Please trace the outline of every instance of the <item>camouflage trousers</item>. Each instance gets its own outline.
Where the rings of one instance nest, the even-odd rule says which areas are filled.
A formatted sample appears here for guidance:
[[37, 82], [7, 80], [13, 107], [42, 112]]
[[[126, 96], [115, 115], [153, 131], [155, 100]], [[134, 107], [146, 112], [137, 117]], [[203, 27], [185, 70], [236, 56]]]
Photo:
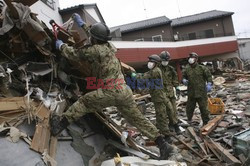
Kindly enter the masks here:
[[168, 114], [167, 113], [166, 109], [168, 104], [168, 100], [166, 100], [162, 102], [154, 102], [155, 111], [156, 113], [156, 127], [159, 129], [160, 133], [166, 136], [169, 135], [170, 131], [168, 126], [169, 122]]
[[147, 119], [142, 114], [137, 107], [136, 103], [135, 103], [131, 89], [125, 85], [122, 85], [122, 89], [109, 89], [111, 90], [98, 89], [94, 91], [90, 92], [79, 98], [77, 102], [76, 102], [71, 106], [69, 108], [63, 115], [67, 118], [69, 122], [75, 121], [76, 120], [88, 113], [94, 112], [96, 111], [100, 111], [104, 108], [111, 106], [116, 106], [121, 113], [124, 118], [132, 125], [136, 127], [142, 134], [146, 136], [153, 141], [160, 135], [158, 129]]
[[208, 100], [207, 96], [198, 98], [188, 97], [188, 99], [186, 107], [186, 113], [188, 120], [190, 120], [191, 122], [193, 115], [196, 105], [196, 103], [198, 103], [201, 115], [201, 116], [203, 123], [207, 123], [209, 120], [209, 114], [210, 114], [208, 110]]
[[176, 98], [174, 97], [168, 97], [167, 100], [166, 109], [168, 116], [169, 120], [169, 124], [172, 125], [174, 125], [178, 123], [177, 111], [176, 106]]

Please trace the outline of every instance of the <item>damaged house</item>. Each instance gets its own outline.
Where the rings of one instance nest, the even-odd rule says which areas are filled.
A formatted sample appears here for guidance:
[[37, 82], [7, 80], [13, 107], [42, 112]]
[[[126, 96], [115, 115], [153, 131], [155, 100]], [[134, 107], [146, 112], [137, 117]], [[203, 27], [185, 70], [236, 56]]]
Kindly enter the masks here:
[[[2, 8], [0, 35], [0, 132], [0, 165], [9, 166], [30, 166], [57, 165], [61, 166], [68, 165], [98, 165], [109, 166], [122, 164], [127, 165], [236, 165], [249, 165], [249, 150], [248, 146], [249, 132], [249, 112], [250, 104], [248, 99], [250, 95], [249, 88], [249, 72], [237, 70], [226, 70], [220, 75], [215, 75], [215, 90], [210, 94], [210, 110], [213, 114], [210, 122], [205, 126], [201, 127], [199, 123], [199, 114], [196, 109], [195, 121], [193, 126], [188, 126], [186, 122], [185, 110], [186, 96], [186, 87], [182, 85], [177, 105], [182, 135], [173, 135], [175, 148], [175, 154], [168, 160], [159, 160], [159, 152], [154, 143], [144, 136], [135, 128], [129, 125], [120, 114], [116, 107], [109, 107], [99, 112], [88, 115], [70, 126], [57, 137], [50, 136], [50, 115], [54, 113], [60, 115], [83, 94], [88, 92], [85, 88], [86, 82], [85, 78], [91, 75], [87, 62], [83, 64], [73, 63], [63, 58], [55, 48], [55, 41], [57, 37], [75, 48], [81, 48], [88, 40], [86, 34], [76, 27], [71, 17], [73, 13], [77, 12], [85, 19], [88, 26], [96, 22], [105, 22], [96, 4], [81, 5], [61, 10], [57, 9], [59, 4], [57, 0], [47, 1], [3, 0], [7, 4]], [[144, 43], [132, 43], [117, 41], [111, 41], [118, 48], [117, 57], [120, 58], [124, 74], [136, 67], [143, 64], [148, 54], [154, 53], [170, 47], [155, 43], [154, 48], [151, 43], [145, 47]], [[218, 45], [226, 46], [213, 50], [218, 54], [223, 54], [227, 52], [234, 54], [237, 50], [233, 36], [201, 41], [204, 49], [216, 41]], [[143, 114], [155, 124], [155, 111], [149, 94], [134, 94], [134, 98]], [[200, 41], [188, 41], [190, 42], [172, 44], [171, 52], [186, 51], [197, 46]], [[177, 53], [174, 59], [180, 58]], [[79, 70], [80, 66], [86, 70]], [[209, 55], [204, 52], [204, 57]], [[130, 58], [128, 52], [132, 53]]]
[[170, 19], [165, 16], [158, 17], [131, 23], [117, 26], [111, 28], [112, 33], [115, 46], [119, 49], [117, 56], [124, 62], [140, 70], [145, 68], [148, 56], [155, 53], [160, 53], [161, 51], [168, 50], [172, 57], [172, 65], [175, 66], [180, 77], [181, 77], [181, 65], [185, 64], [189, 52], [196, 52], [200, 57], [200, 61], [213, 63], [214, 68], [222, 68], [229, 61], [235, 65], [239, 69], [243, 69], [243, 64], [239, 56], [239, 51], [237, 42], [237, 38], [235, 35], [232, 18], [233, 12], [215, 10], [205, 12], [178, 18]]

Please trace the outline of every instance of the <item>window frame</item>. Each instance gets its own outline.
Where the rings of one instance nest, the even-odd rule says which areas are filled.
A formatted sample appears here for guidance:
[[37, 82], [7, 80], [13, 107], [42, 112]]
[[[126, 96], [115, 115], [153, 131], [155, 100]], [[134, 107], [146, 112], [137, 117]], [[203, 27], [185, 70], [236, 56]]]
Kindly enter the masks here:
[[[191, 32], [186, 35], [188, 35], [188, 39], [191, 40], [196, 40], [197, 39], [197, 35], [196, 32]], [[193, 35], [193, 36], [192, 37], [192, 35]]]
[[140, 41], [144, 41], [144, 38], [138, 38], [140, 39], [136, 39], [133, 41], [139, 42]]
[[[155, 42], [163, 42], [163, 40], [162, 35], [155, 35], [153, 36], [152, 37], [152, 41]], [[160, 41], [158, 40], [156, 41], [153, 39], [158, 37], [160, 37]]]
[[[55, 10], [55, 1], [53, 0], [41, 0], [42, 2], [52, 9]], [[50, 3], [50, 1], [51, 1], [51, 2]]]

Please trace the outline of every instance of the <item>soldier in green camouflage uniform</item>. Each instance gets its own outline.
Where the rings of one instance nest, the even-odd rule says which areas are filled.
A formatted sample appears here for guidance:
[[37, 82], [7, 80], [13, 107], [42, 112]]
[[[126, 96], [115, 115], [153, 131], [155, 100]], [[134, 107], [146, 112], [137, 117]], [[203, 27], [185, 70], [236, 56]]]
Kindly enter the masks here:
[[[132, 90], [125, 84], [124, 77], [121, 71], [121, 66], [119, 60], [115, 57], [116, 49], [112, 44], [107, 41], [111, 39], [109, 28], [105, 24], [97, 23], [90, 27], [89, 33], [91, 44], [81, 49], [77, 50], [65, 44], [60, 40], [56, 40], [56, 46], [67, 59], [74, 61], [87, 61], [91, 64], [92, 75], [97, 80], [101, 80], [105, 85], [97, 86], [96, 90], [88, 93], [81, 97], [64, 113], [62, 118], [54, 115], [51, 120], [51, 129], [52, 135], [57, 135], [70, 123], [78, 119], [88, 113], [98, 111], [102, 111], [102, 109], [111, 106], [116, 106], [126, 120], [132, 125], [133, 125], [146, 136], [157, 144], [160, 150], [162, 160], [163, 159], [167, 159], [172, 150], [172, 148], [159, 133], [157, 128], [147, 119], [143, 115], [138, 109], [133, 97]], [[74, 14], [74, 18], [78, 25], [86, 30], [86, 25], [78, 14]], [[107, 83], [111, 80], [114, 80], [112, 84]]]
[[195, 109], [196, 103], [198, 103], [201, 114], [203, 125], [207, 124], [209, 120], [209, 112], [207, 106], [208, 99], [207, 94], [207, 92], [211, 91], [212, 87], [212, 76], [209, 70], [204, 66], [197, 63], [198, 57], [199, 56], [195, 53], [190, 53], [190, 55], [188, 61], [189, 63], [183, 73], [183, 83], [188, 86], [188, 99], [187, 103], [186, 110], [187, 117], [189, 122], [191, 122], [193, 115], [193, 113]]
[[176, 71], [175, 70], [172, 66], [169, 65], [170, 55], [168, 51], [165, 51], [161, 52], [160, 56], [162, 60], [160, 67], [161, 71], [162, 71], [163, 79], [164, 91], [166, 95], [168, 103], [166, 108], [168, 115], [170, 124], [168, 125], [174, 127], [176, 133], [178, 134], [182, 133], [181, 132], [178, 125], [178, 120], [176, 106], [176, 98], [174, 92], [174, 87], [178, 90], [179, 83]]
[[161, 134], [165, 135], [165, 139], [168, 141], [171, 141], [169, 134], [170, 133], [168, 125], [169, 121], [167, 112], [166, 111], [166, 105], [167, 105], [169, 101], [167, 100], [166, 95], [164, 91], [162, 80], [162, 73], [158, 65], [160, 65], [161, 60], [159, 56], [155, 54], [150, 56], [149, 57], [148, 68], [151, 69], [147, 72], [142, 74], [139, 74], [135, 77], [138, 79], [142, 79], [151, 81], [152, 83], [149, 88], [150, 96], [151, 94], [151, 99], [154, 104], [156, 115], [156, 125], [158, 129], [159, 129]]

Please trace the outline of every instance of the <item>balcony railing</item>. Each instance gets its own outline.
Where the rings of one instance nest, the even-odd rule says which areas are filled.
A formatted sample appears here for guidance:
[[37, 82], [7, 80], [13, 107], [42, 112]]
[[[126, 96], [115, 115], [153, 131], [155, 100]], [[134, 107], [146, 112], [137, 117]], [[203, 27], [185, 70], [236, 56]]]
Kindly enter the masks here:
[[[196, 39], [188, 39], [190, 38], [186, 35], [179, 35], [178, 38], [178, 40], [174, 40], [174, 37], [170, 37], [168, 38], [162, 37], [162, 41], [164, 42], [173, 41], [180, 41], [191, 40], [202, 39], [209, 38], [203, 35], [201, 36], [196, 36]], [[145, 37], [143, 38], [139, 36], [135, 36], [131, 37], [113, 37], [113, 40], [116, 41], [136, 41], [136, 39], [144, 39], [139, 42], [144, 41], [152, 41], [152, 37]], [[214, 37], [232, 36], [234, 36], [234, 34], [233, 33], [229, 33], [223, 34], [225, 33], [221, 34], [223, 33], [219, 34], [214, 34]], [[213, 37], [208, 37], [211, 38]]]

